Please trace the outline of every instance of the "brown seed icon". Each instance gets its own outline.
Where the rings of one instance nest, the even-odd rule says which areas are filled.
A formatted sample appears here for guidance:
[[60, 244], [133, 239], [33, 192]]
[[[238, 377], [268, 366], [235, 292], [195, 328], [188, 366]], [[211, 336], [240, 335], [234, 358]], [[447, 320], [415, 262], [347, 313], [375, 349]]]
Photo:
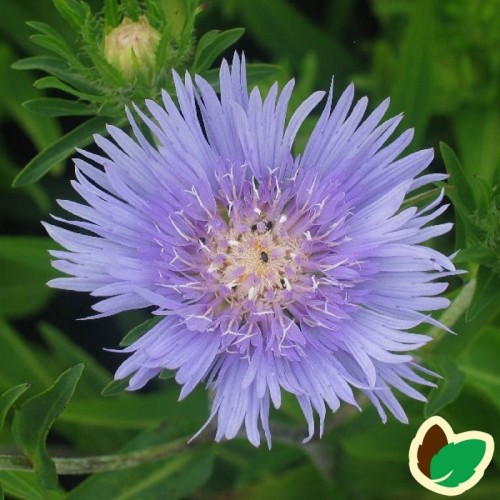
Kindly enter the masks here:
[[441, 427], [437, 424], [436, 424], [429, 428], [421, 444], [418, 448], [417, 457], [418, 463], [418, 467], [425, 476], [430, 478], [430, 464], [432, 459], [438, 452], [443, 447], [448, 444], [448, 441], [445, 433]]

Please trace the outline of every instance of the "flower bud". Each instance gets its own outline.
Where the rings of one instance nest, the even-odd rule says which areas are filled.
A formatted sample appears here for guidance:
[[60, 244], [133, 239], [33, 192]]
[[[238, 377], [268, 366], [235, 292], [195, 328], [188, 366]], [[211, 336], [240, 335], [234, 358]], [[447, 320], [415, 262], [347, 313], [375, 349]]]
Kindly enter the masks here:
[[137, 72], [148, 72], [154, 68], [155, 58], [155, 53], [161, 37], [160, 33], [151, 26], [145, 16], [141, 16], [137, 22], [135, 22], [128, 18], [124, 18], [121, 24], [105, 36], [104, 45], [104, 56], [108, 62], [122, 73], [127, 79], [131, 79]]

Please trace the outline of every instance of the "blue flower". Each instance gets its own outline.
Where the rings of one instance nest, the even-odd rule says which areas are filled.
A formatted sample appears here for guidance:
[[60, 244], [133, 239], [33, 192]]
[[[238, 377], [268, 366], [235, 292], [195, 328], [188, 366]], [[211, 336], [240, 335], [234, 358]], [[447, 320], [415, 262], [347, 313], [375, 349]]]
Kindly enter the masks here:
[[52, 252], [55, 267], [70, 276], [50, 281], [52, 287], [88, 292], [101, 300], [94, 305], [98, 317], [150, 306], [163, 320], [122, 352], [130, 354], [115, 374], [118, 380], [130, 377], [129, 390], [140, 389], [163, 369], [175, 370], [183, 399], [202, 381], [214, 394], [209, 421], [217, 417], [216, 441], [233, 438], [244, 424], [249, 441], [258, 446], [262, 430], [270, 445], [269, 413], [271, 404], [279, 409], [283, 390], [296, 396], [308, 424], [308, 439], [314, 435], [314, 411], [318, 414], [321, 435], [327, 410], [337, 411], [342, 401], [358, 408], [352, 388], [367, 395], [385, 422], [387, 410], [403, 423], [408, 420], [392, 389], [418, 400], [426, 400], [411, 384], [434, 385], [422, 376], [433, 374], [418, 365], [410, 353], [430, 341], [429, 336], [407, 332], [421, 323], [436, 323], [427, 312], [445, 308], [449, 301], [439, 296], [448, 286], [438, 280], [456, 272], [448, 257], [420, 243], [449, 231], [450, 224], [427, 225], [445, 210], [441, 196], [423, 210], [401, 207], [407, 193], [445, 177], [440, 174], [421, 175], [434, 156], [429, 149], [402, 156], [414, 133], [410, 130], [390, 140], [402, 116], [381, 121], [388, 107], [388, 99], [364, 118], [368, 101], [364, 97], [353, 105], [354, 89], [351, 84], [333, 106], [333, 90], [327, 94], [326, 104], [300, 156], [291, 151], [301, 124], [324, 97], [325, 92], [312, 93], [286, 121], [293, 80], [279, 92], [275, 84], [264, 98], [256, 87], [248, 95], [244, 60], [235, 56], [231, 67], [224, 61], [220, 71], [220, 98], [205, 79], [175, 76], [176, 102], [165, 92], [162, 104], [147, 100], [148, 115], [135, 108], [142, 122], [140, 127], [130, 110], [128, 116], [134, 138], [114, 126], [107, 127], [111, 140], [95, 136], [103, 155], [80, 151], [87, 160], [75, 159], [76, 177], [73, 186], [85, 202], [60, 201], [61, 206], [79, 220], [56, 219], [75, 229], [45, 224], [49, 234], [67, 250]]

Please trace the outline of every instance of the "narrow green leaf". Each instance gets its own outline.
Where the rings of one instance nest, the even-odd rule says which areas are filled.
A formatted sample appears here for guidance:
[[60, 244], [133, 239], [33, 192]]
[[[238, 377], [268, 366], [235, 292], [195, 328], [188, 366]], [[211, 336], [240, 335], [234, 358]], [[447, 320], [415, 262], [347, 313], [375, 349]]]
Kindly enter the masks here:
[[97, 113], [97, 108], [87, 103], [58, 98], [39, 98], [25, 101], [22, 105], [30, 112], [44, 116], [56, 117], [65, 116], [78, 116], [93, 115]]
[[27, 21], [26, 24], [27, 25], [32, 28], [44, 34], [51, 36], [55, 38], [60, 37], [62, 40], [63, 38], [58, 31], [48, 24], [38, 21]]
[[89, 55], [95, 68], [106, 80], [108, 84], [116, 88], [116, 89], [120, 89], [126, 85], [126, 81], [120, 72], [113, 66], [103, 57], [101, 57], [98, 53], [90, 52]]
[[193, 422], [187, 432], [195, 429], [202, 424], [206, 416], [206, 392], [201, 388], [181, 402], [178, 401], [179, 389], [177, 384], [171, 384], [164, 389], [149, 393], [126, 392], [116, 398], [94, 397], [90, 399], [78, 399], [74, 398], [70, 406], [61, 416], [58, 422], [65, 423], [71, 423], [81, 428], [98, 428], [112, 430], [123, 429], [142, 430], [166, 421], [170, 427], [176, 427], [187, 422]]
[[[0, 105], [5, 107], [11, 116], [28, 136], [39, 150], [43, 149], [56, 140], [60, 135], [60, 128], [58, 123], [53, 119], [41, 118], [28, 112], [20, 104], [26, 100], [41, 97], [41, 93], [33, 88], [31, 75], [14, 71], [11, 66], [15, 59], [14, 55], [8, 47], [0, 45]], [[15, 81], [15, 85], [11, 84]]]
[[45, 285], [47, 281], [57, 276], [58, 272], [50, 266], [50, 260], [47, 251], [55, 246], [50, 239], [37, 237], [5, 236], [0, 238], [0, 265], [2, 269], [0, 276], [0, 316], [15, 317], [35, 312], [45, 305], [54, 292]]
[[213, 454], [204, 450], [194, 450], [190, 452], [180, 453], [175, 457], [156, 463], [136, 467], [127, 471], [106, 472], [94, 475], [82, 483], [68, 494], [67, 500], [86, 500], [90, 498], [113, 498], [113, 500], [129, 500], [153, 498], [175, 499], [186, 498], [191, 493], [195, 491], [210, 478], [213, 465]]
[[236, 43], [242, 36], [244, 32], [244, 28], [235, 28], [221, 32], [211, 31], [205, 34], [200, 40], [198, 44], [192, 68], [193, 72], [198, 74], [209, 69], [218, 56], [222, 54], [227, 49]]
[[318, 55], [319, 71], [320, 78], [327, 82], [331, 80], [332, 72], [332, 61], [335, 61], [336, 82], [345, 82], [358, 66], [357, 56], [354, 51], [348, 51], [336, 37], [334, 33], [323, 30], [320, 25], [314, 23], [289, 1], [283, 0], [251, 0], [253, 1], [233, 2], [243, 18], [245, 28], [276, 58], [291, 57], [291, 62], [296, 64], [296, 69], [299, 69], [300, 63], [308, 53], [313, 52]]
[[43, 71], [52, 75], [76, 88], [82, 92], [90, 94], [99, 94], [99, 89], [94, 86], [91, 82], [84, 78], [67, 62], [61, 58], [49, 56], [35, 56], [16, 61], [12, 66], [13, 69], [20, 70], [36, 70]]
[[473, 246], [460, 250], [454, 260], [454, 264], [461, 264], [471, 262], [484, 265], [484, 266], [492, 268], [498, 263], [498, 259], [494, 251], [489, 248], [476, 246], [476, 247]]
[[466, 384], [474, 389], [475, 393], [478, 393], [485, 397], [500, 411], [500, 374], [498, 368], [498, 354], [500, 351], [500, 328], [487, 327], [476, 336], [475, 340], [467, 349], [459, 359], [459, 366], [466, 376]]
[[106, 124], [111, 120], [108, 117], [96, 116], [77, 127], [59, 139], [32, 159], [21, 171], [14, 180], [13, 187], [19, 187], [34, 183], [48, 173], [57, 162], [65, 160], [69, 155], [73, 153], [75, 148], [79, 147], [83, 147], [92, 142], [94, 133], [104, 133]]
[[486, 451], [486, 443], [478, 439], [470, 439], [455, 443], [450, 443], [443, 447], [431, 460], [430, 471], [432, 480], [445, 487], [455, 487], [471, 478], [475, 474], [475, 469], [479, 464], [484, 456]]
[[424, 407], [424, 417], [428, 418], [438, 413], [444, 408], [455, 400], [459, 396], [463, 386], [465, 378], [464, 373], [458, 368], [455, 360], [442, 356], [435, 356], [428, 359], [432, 364], [435, 371], [443, 377], [442, 379], [437, 382], [438, 386], [430, 390], [427, 402]]
[[53, 375], [51, 367], [43, 353], [37, 346], [29, 344], [7, 323], [0, 318], [0, 336], [2, 343], [2, 347], [0, 350], [0, 387], [7, 389], [24, 381], [29, 383], [36, 390], [40, 389], [50, 384], [53, 379]]
[[39, 79], [34, 82], [33, 86], [38, 89], [56, 89], [61, 90], [80, 99], [89, 101], [94, 102], [104, 102], [105, 97], [92, 94], [85, 93], [79, 91], [73, 87], [64, 83], [57, 78], [52, 76], [44, 77]]
[[101, 391], [101, 395], [105, 397], [112, 397], [120, 394], [125, 391], [128, 386], [129, 381], [130, 377], [118, 380], [113, 380], [106, 385]]
[[52, 357], [56, 361], [64, 368], [80, 363], [84, 363], [85, 369], [80, 380], [77, 393], [79, 397], [95, 397], [99, 388], [108, 383], [110, 376], [109, 372], [97, 363], [98, 362], [83, 349], [72, 341], [68, 336], [64, 334], [52, 325], [42, 322], [37, 326], [45, 342], [50, 348]]
[[8, 260], [22, 265], [27, 267], [32, 271], [43, 271], [46, 277], [50, 277], [54, 276], [54, 271], [52, 271], [50, 264], [50, 258], [48, 254], [49, 250], [57, 246], [50, 238], [46, 237], [20, 236], [0, 236], [0, 258]]
[[[75, 64], [80, 65], [78, 59], [73, 50], [62, 35], [48, 24], [41, 22], [33, 21], [29, 21], [25, 24], [46, 36], [46, 39], [41, 39], [41, 43], [37, 43], [41, 46], [53, 51], [64, 59], [68, 60]], [[32, 38], [37, 35], [31, 35], [30, 39], [36, 43], [40, 41], [40, 39]]]
[[126, 15], [132, 19], [134, 21], [138, 20], [140, 10], [139, 9], [139, 5], [137, 0], [123, 0], [123, 4], [126, 12]]
[[117, 0], [104, 0], [104, 14], [105, 22], [106, 26], [113, 28], [119, 25], [120, 20], [119, 9]]
[[0, 433], [1, 433], [7, 414], [9, 410], [16, 401], [30, 386], [29, 384], [20, 384], [10, 389], [3, 393], [0, 397]]
[[80, 364], [64, 372], [49, 389], [35, 396], [24, 403], [14, 418], [12, 428], [13, 435], [17, 443], [28, 457], [32, 460], [39, 483], [43, 487], [49, 489], [58, 489], [58, 483], [55, 465], [47, 453], [46, 448], [46, 439], [53, 424], [61, 412], [65, 409], [73, 394], [83, 369], [84, 365]]
[[175, 371], [166, 369], [162, 369], [159, 375], [158, 374], [159, 379], [164, 380], [168, 380], [174, 378], [176, 373]]
[[10, 495], [13, 498], [17, 498], [25, 500], [51, 500], [53, 498], [49, 491], [43, 491], [38, 484], [35, 476], [30, 472], [22, 472], [0, 471], [0, 484], [2, 484], [6, 494]]
[[[471, 344], [483, 334], [485, 327], [490, 324], [494, 324], [500, 314], [500, 310], [497, 302], [489, 302], [485, 307], [480, 315], [478, 315], [470, 321], [466, 322], [464, 312], [460, 317], [453, 325], [453, 330], [460, 333], [457, 335], [443, 335], [439, 340], [435, 341], [431, 344], [431, 350], [433, 353], [450, 357], [456, 357], [468, 349]], [[464, 295], [464, 303], [468, 302], [468, 297]], [[460, 364], [460, 368], [465, 372], [464, 367]], [[467, 287], [472, 280], [463, 287]], [[472, 287], [470, 291], [475, 290]]]
[[[366, 470], [357, 475], [351, 474], [345, 479], [337, 482], [327, 481], [311, 463], [306, 463], [298, 460], [295, 466], [285, 468], [275, 474], [267, 474], [260, 481], [256, 481], [243, 490], [247, 498], [280, 500], [297, 499], [327, 499], [344, 500], [350, 498], [373, 498], [373, 486], [369, 489], [369, 493], [362, 495], [358, 493], [354, 495], [348, 493], [345, 483], [355, 481], [348, 478], [356, 478], [356, 492], [359, 492], [359, 481], [366, 478]], [[385, 484], [384, 495], [387, 491], [387, 486], [391, 486], [394, 480], [394, 471], [398, 465], [391, 462], [391, 481], [389, 485], [386, 479]], [[343, 468], [349, 457], [342, 457]], [[409, 479], [405, 478], [407, 484]]]
[[71, 26], [79, 31], [85, 22], [91, 15], [90, 7], [84, 2], [76, 0], [52, 0], [55, 7], [59, 13]]
[[433, 0], [421, 0], [413, 3], [414, 9], [409, 21], [403, 40], [400, 53], [396, 67], [395, 77], [391, 94], [391, 109], [396, 112], [404, 111], [406, 123], [415, 127], [414, 147], [418, 147], [420, 139], [425, 131], [431, 112], [433, 81], [434, 18]]
[[464, 169], [455, 152], [446, 143], [442, 142], [440, 144], [440, 150], [447, 172], [450, 177], [449, 182], [455, 187], [459, 199], [469, 211], [473, 211], [475, 207], [474, 199], [474, 195], [472, 187], [472, 179]]
[[500, 110], [493, 96], [493, 102], [489, 105], [482, 104], [475, 102], [468, 106], [462, 106], [452, 118], [459, 149], [466, 171], [490, 181], [494, 181], [500, 165], [500, 142], [498, 138], [498, 131], [500, 127]]
[[163, 316], [157, 316], [147, 320], [139, 325], [135, 327], [127, 333], [120, 343], [120, 347], [127, 347], [133, 343], [150, 330], [164, 318]]
[[46, 49], [63, 58], [67, 60], [76, 61], [75, 55], [70, 48], [65, 42], [59, 38], [55, 38], [51, 35], [39, 34], [35, 34], [30, 37], [31, 41], [37, 45]]
[[500, 276], [490, 268], [483, 265], [479, 267], [477, 275], [477, 284], [473, 300], [466, 314], [466, 321], [470, 321], [477, 317], [490, 303], [495, 304], [500, 304]]
[[[115, 500], [128, 500], [156, 498], [169, 499], [175, 499], [186, 498], [208, 480], [211, 474], [214, 456], [210, 448], [204, 447], [199, 449], [179, 453], [175, 456], [155, 462], [149, 463], [127, 470], [106, 472], [94, 475], [84, 481], [76, 488], [69, 493], [67, 500], [85, 500], [89, 498], [111, 498]], [[135, 438], [121, 451], [126, 452], [138, 451], [178, 439], [180, 431], [184, 432], [180, 436], [184, 437], [186, 431], [181, 428], [173, 429], [168, 425], [161, 425], [154, 429], [145, 431]]]
[[377, 460], [388, 460], [396, 462], [407, 460], [407, 452], [408, 444], [416, 433], [417, 429], [418, 416], [414, 418], [410, 418], [410, 425], [403, 426], [396, 422], [389, 422], [382, 427], [375, 419], [369, 427], [359, 428], [359, 422], [356, 426], [357, 432], [340, 437], [342, 447], [346, 454], [357, 459]]

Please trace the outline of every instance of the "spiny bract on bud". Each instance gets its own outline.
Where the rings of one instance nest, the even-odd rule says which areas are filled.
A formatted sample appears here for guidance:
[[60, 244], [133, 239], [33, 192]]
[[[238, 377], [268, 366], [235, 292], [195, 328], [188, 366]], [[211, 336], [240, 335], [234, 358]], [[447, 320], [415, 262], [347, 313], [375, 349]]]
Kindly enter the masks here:
[[141, 16], [137, 22], [135, 22], [128, 18], [124, 18], [121, 24], [108, 33], [105, 37], [104, 42], [104, 55], [107, 61], [124, 75], [127, 79], [131, 79], [137, 72], [149, 72], [154, 68], [155, 60], [155, 54], [161, 37], [160, 33], [151, 26], [145, 16]]
[[174, 72], [175, 96], [163, 92], [163, 102], [146, 101], [149, 116], [136, 107], [142, 124], [128, 111], [133, 137], [116, 127], [107, 127], [111, 139], [95, 136], [103, 154], [81, 151], [88, 161], [77, 159], [74, 186], [85, 202], [61, 201], [61, 206], [79, 220], [56, 219], [73, 227], [73, 231], [46, 223], [49, 234], [67, 250], [52, 251], [55, 267], [70, 276], [51, 281], [53, 287], [89, 292], [100, 300], [94, 307], [99, 317], [151, 306], [163, 319], [123, 351], [130, 355], [115, 374], [117, 379], [129, 378], [129, 390], [139, 389], [165, 369], [175, 371], [183, 399], [202, 381], [215, 393], [210, 418], [218, 417], [216, 440], [235, 437], [243, 425], [252, 444], [260, 444], [259, 423], [270, 444], [269, 406], [280, 407], [283, 391], [296, 396], [308, 424], [310, 439], [314, 433], [316, 411], [323, 432], [327, 407], [336, 412], [342, 402], [358, 407], [353, 388], [367, 395], [385, 422], [387, 409], [402, 423], [408, 420], [392, 389], [418, 400], [426, 400], [411, 384], [433, 385], [420, 374], [433, 374], [418, 364], [410, 353], [431, 340], [428, 336], [407, 331], [423, 323], [437, 323], [427, 312], [445, 308], [449, 301], [440, 295], [448, 285], [440, 280], [457, 272], [449, 258], [420, 243], [449, 231], [451, 224], [430, 224], [447, 208], [440, 205], [443, 193], [425, 208], [402, 207], [406, 194], [447, 176], [440, 174], [421, 175], [434, 157], [430, 148], [402, 156], [414, 133], [409, 130], [390, 140], [402, 116], [382, 121], [389, 104], [387, 99], [364, 118], [368, 103], [365, 97], [354, 104], [354, 87], [350, 85], [334, 105], [332, 88], [302, 155], [292, 152], [301, 125], [326, 94], [318, 91], [307, 98], [287, 120], [293, 80], [279, 92], [276, 83], [264, 97], [257, 87], [248, 94], [245, 63], [236, 56], [231, 67], [224, 61], [220, 73], [220, 97], [204, 78], [186, 76], [184, 81]]

